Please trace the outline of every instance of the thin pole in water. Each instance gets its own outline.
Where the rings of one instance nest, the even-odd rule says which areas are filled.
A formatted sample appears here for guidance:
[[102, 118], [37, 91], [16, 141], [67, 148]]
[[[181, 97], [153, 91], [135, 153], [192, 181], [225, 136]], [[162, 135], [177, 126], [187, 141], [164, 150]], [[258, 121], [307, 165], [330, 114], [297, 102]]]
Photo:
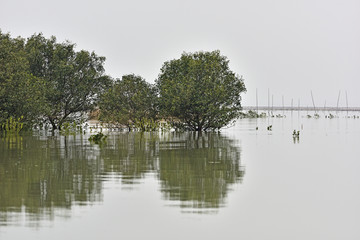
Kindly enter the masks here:
[[299, 117], [300, 107], [300, 99], [298, 99], [298, 115]]
[[273, 116], [273, 114], [274, 108], [273, 110], [274, 104], [274, 97], [272, 93], [272, 110], [271, 111]]
[[283, 114], [284, 116], [284, 95], [282, 95], [282, 102]]
[[346, 96], [346, 100], [347, 114], [347, 118], [348, 116], [348, 100], [347, 91], [345, 92]]
[[338, 113], [339, 103], [341, 91], [340, 89], [339, 91], [337, 103], [336, 112], [336, 116]]
[[316, 109], [315, 105], [312, 91], [311, 90], [311, 95], [314, 109], [316, 115], [317, 111], [316, 113]]
[[270, 91], [268, 87], [268, 116], [270, 116]]
[[258, 115], [258, 90], [256, 87], [256, 109]]

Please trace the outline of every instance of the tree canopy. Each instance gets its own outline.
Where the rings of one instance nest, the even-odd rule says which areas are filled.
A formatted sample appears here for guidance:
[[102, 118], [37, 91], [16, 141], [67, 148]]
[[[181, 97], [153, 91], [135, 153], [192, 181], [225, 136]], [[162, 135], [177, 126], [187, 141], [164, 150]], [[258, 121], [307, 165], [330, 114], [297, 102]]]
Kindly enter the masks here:
[[26, 39], [20, 37], [14, 38], [0, 31], [0, 126], [10, 119], [22, 120], [30, 129], [34, 124], [40, 125], [44, 123], [51, 126], [53, 131], [71, 123], [75, 124], [82, 120], [87, 118], [89, 113], [95, 109], [99, 109], [100, 121], [126, 127], [130, 130], [134, 128], [142, 131], [155, 130], [161, 126], [159, 119], [172, 123], [174, 127], [184, 130], [197, 131], [217, 130], [229, 124], [239, 116], [241, 109], [241, 98], [240, 94], [246, 91], [243, 79], [229, 69], [229, 60], [218, 51], [208, 52], [183, 53], [180, 58], [168, 61], [163, 64], [155, 84], [148, 83], [140, 76], [134, 74], [124, 75], [121, 80], [114, 81], [111, 77], [107, 76], [104, 69], [105, 57], [99, 56], [93, 52], [83, 50], [77, 51], [76, 45], [68, 41], [59, 43], [54, 36], [47, 38], [41, 34], [35, 34]]
[[42, 93], [45, 89], [44, 80], [31, 74], [29, 70], [29, 63], [27, 60], [27, 55], [25, 49], [25, 39], [21, 38], [11, 38], [9, 34], [5, 34], [0, 31], [0, 123], [9, 118], [10, 117], [20, 118], [20, 116], [29, 128], [32, 124], [37, 121], [43, 109], [44, 97]]
[[165, 62], [161, 69], [159, 76], [156, 82], [159, 92], [160, 97], [159, 102], [162, 116], [171, 119], [181, 127], [187, 130], [198, 131], [216, 130], [229, 124], [238, 117], [241, 110], [241, 93], [246, 91], [243, 79], [229, 69], [229, 63], [228, 59], [220, 54], [220, 51], [207, 52], [183, 53], [180, 58]]
[[156, 119], [157, 111], [157, 100], [156, 89], [152, 85], [148, 83], [140, 76], [131, 74], [129, 75], [124, 75], [121, 80], [117, 80], [114, 84], [101, 98], [99, 104], [100, 110], [100, 120], [110, 123], [117, 124], [121, 124], [127, 126], [130, 131], [136, 121], [143, 121], [149, 119]]
[[113, 80], [105, 74], [104, 65], [105, 57], [98, 56], [93, 52], [89, 52], [84, 50], [78, 51], [75, 50], [75, 45], [67, 41], [62, 43], [58, 43], [55, 37], [46, 38], [41, 34], [35, 34], [26, 40], [22, 38], [13, 38], [8, 34], [3, 34], [0, 30], [0, 123], [11, 117], [22, 117], [23, 121], [30, 127], [34, 124], [50, 123], [53, 130], [60, 129], [63, 123], [67, 121], [78, 121], [97, 105], [98, 98], [110, 85]]
[[104, 66], [105, 57], [99, 57], [94, 52], [90, 52], [83, 50], [79, 51], [75, 51], [75, 45], [69, 42], [57, 43], [55, 36], [47, 39], [41, 34], [35, 34], [27, 40], [25, 47], [29, 63], [30, 73], [34, 76], [44, 79], [46, 86], [46, 91], [43, 93], [46, 99], [44, 115], [51, 124], [54, 129], [60, 128], [65, 121], [72, 120], [72, 121], [80, 119], [83, 114], [93, 109], [96, 105], [97, 100], [100, 94], [111, 84], [111, 78], [105, 75]]

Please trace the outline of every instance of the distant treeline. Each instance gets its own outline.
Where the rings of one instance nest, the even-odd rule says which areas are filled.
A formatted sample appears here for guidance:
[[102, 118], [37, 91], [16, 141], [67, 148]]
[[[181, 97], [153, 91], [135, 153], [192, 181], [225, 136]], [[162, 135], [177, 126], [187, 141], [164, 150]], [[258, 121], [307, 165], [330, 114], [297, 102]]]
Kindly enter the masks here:
[[156, 130], [161, 120], [166, 122], [176, 129], [198, 131], [216, 130], [229, 124], [240, 115], [241, 105], [241, 93], [246, 91], [243, 79], [229, 69], [227, 57], [221, 55], [220, 51], [187, 53], [183, 53], [180, 58], [165, 62], [162, 67], [158, 78], [154, 84], [150, 84], [140, 76], [133, 74], [123, 76], [119, 80], [106, 75], [104, 68], [105, 57], [84, 50], [76, 51], [75, 44], [68, 41], [59, 43], [54, 36], [47, 38], [41, 34], [35, 34], [26, 39], [21, 37], [13, 38], [8, 34], [0, 31], [0, 130], [9, 130], [9, 119], [14, 122], [14, 128], [29, 129], [44, 127], [53, 130], [60, 130], [65, 124], [74, 123], [78, 124], [87, 119], [90, 112], [98, 111], [98, 120], [118, 126], [124, 126], [130, 130], [137, 129], [144, 131]]

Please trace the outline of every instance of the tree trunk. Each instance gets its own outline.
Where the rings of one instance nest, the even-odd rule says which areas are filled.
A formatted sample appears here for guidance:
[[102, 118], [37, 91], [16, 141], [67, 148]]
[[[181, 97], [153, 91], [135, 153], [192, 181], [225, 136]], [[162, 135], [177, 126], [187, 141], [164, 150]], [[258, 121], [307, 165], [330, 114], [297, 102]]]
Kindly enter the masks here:
[[52, 126], [52, 131], [54, 132], [57, 128], [57, 127], [52, 117], [48, 117], [50, 122]]

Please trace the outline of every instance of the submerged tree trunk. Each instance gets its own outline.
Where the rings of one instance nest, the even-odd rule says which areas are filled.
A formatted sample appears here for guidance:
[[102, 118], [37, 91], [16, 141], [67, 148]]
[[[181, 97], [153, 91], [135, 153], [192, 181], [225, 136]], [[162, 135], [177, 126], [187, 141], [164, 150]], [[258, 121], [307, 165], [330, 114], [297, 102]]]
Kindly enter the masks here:
[[58, 128], [53, 118], [49, 116], [48, 118], [52, 126], [52, 132], [54, 132], [57, 128], [58, 130]]

